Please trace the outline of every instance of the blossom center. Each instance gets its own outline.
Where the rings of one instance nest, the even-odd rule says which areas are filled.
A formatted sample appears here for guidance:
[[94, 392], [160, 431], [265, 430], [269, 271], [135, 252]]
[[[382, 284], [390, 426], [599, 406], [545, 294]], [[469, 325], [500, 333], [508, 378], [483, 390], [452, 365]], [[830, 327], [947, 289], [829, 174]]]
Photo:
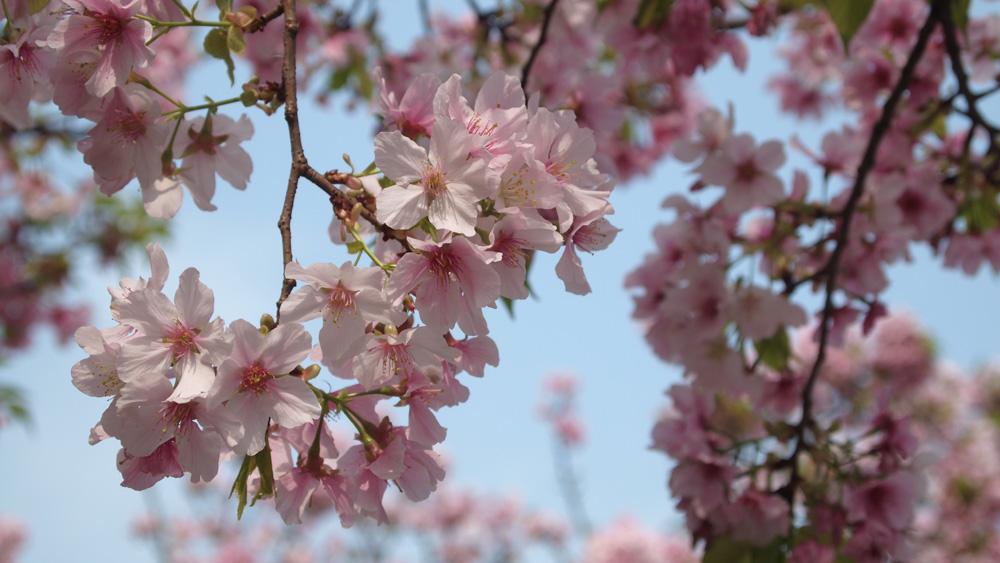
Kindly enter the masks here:
[[195, 339], [197, 335], [197, 330], [188, 328], [178, 323], [177, 325], [165, 331], [163, 341], [169, 345], [175, 361], [186, 354], [192, 349], [196, 351]]
[[537, 206], [536, 191], [537, 182], [534, 180], [530, 180], [525, 184], [524, 173], [527, 169], [523, 168], [518, 171], [513, 173], [509, 181], [503, 186], [504, 196], [508, 203], [518, 207], [528, 207], [533, 208]]
[[398, 375], [401, 368], [404, 368], [411, 363], [409, 354], [406, 345], [400, 344], [392, 344], [387, 341], [383, 341], [380, 346], [381, 352], [379, 363], [381, 373], [393, 375]]
[[563, 157], [562, 152], [550, 158], [546, 165], [546, 171], [562, 183], [566, 181], [572, 176], [567, 171], [570, 167], [575, 165], [577, 161], [566, 161]]
[[739, 182], [746, 183], [752, 182], [757, 176], [759, 172], [753, 160], [748, 160], [736, 166], [736, 178]]
[[246, 369], [240, 383], [240, 392], [249, 391], [257, 395], [267, 391], [268, 382], [275, 377], [271, 372], [259, 364], [255, 363]]
[[448, 252], [435, 252], [430, 261], [430, 272], [432, 277], [436, 278], [439, 284], [446, 284], [451, 282], [454, 277], [458, 278], [461, 270], [462, 259]]
[[502, 253], [502, 264], [509, 268], [520, 268], [528, 256], [528, 251], [526, 250], [527, 242], [521, 239], [518, 239], [511, 236], [505, 236], [497, 241], [490, 250]]
[[425, 192], [435, 196], [439, 195], [446, 189], [446, 180], [445, 176], [440, 169], [432, 167], [428, 163], [423, 175], [423, 184]]
[[327, 307], [331, 314], [334, 322], [338, 322], [340, 316], [344, 311], [348, 311], [352, 317], [356, 315], [356, 306], [354, 298], [356, 292], [348, 289], [339, 283], [338, 286], [328, 290], [328, 300]]
[[477, 113], [474, 118], [468, 123], [467, 129], [470, 134], [481, 136], [492, 136], [498, 127], [498, 124], [484, 119]]
[[129, 143], [135, 143], [145, 134], [146, 130], [144, 122], [145, 111], [141, 111], [136, 113], [126, 108], [116, 108], [109, 131], [113, 133], [115, 141], [120, 144]]
[[600, 242], [606, 235], [606, 234], [597, 230], [593, 224], [582, 226], [573, 236], [573, 241], [576, 246], [585, 251], [593, 253], [593, 249], [599, 246]]
[[166, 432], [168, 428], [173, 428], [182, 429], [186, 423], [192, 420], [194, 416], [194, 409], [191, 403], [182, 403], [168, 402], [164, 407], [159, 410], [163, 427], [162, 431]]
[[90, 33], [101, 47], [106, 47], [109, 42], [116, 41], [121, 44], [125, 25], [121, 19], [112, 14], [95, 12], [86, 9], [84, 15], [92, 19], [95, 23], [85, 25], [85, 27], [91, 29]]

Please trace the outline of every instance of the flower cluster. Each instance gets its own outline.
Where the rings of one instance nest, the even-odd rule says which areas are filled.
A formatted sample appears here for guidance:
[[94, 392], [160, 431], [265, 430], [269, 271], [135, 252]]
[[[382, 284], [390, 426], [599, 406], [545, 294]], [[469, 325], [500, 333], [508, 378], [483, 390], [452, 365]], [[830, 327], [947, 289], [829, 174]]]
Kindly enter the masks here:
[[[451, 17], [436, 15], [430, 23], [435, 32], [421, 38], [404, 54], [384, 54], [378, 58], [391, 92], [402, 94], [423, 72], [446, 73], [468, 69], [519, 71], [533, 58], [529, 80], [532, 90], [539, 93], [541, 105], [572, 109], [581, 125], [592, 129], [601, 167], [623, 180], [649, 172], [654, 164], [666, 156], [676, 141], [690, 134], [700, 104], [692, 86], [692, 77], [699, 71], [711, 68], [726, 54], [740, 70], [746, 66], [747, 50], [739, 36], [728, 29], [730, 21], [739, 20], [742, 10], [733, 3], [686, 0], [674, 2], [668, 13], [648, 18], [636, 13], [658, 11], [637, 0], [595, 3], [588, 0], [558, 1], [549, 21], [545, 21], [535, 1], [502, 2], [496, 11]], [[546, 46], [533, 56], [531, 50], [545, 26]]]
[[[887, 0], [878, 2], [852, 38], [822, 9], [797, 16], [792, 48], [784, 51], [792, 71], [771, 82], [781, 92], [785, 109], [801, 116], [820, 115], [836, 100], [858, 115], [857, 124], [826, 134], [817, 153], [795, 138], [791, 145], [808, 155], [822, 175], [823, 190], [812, 190], [808, 172], [796, 169], [788, 187], [778, 174], [786, 159], [783, 144], [734, 133], [734, 119], [710, 108], [699, 116], [696, 136], [676, 143], [674, 156], [694, 166], [693, 196], [672, 195], [663, 203], [677, 218], [653, 231], [657, 249], [625, 281], [638, 291], [634, 316], [644, 324], [647, 340], [658, 357], [683, 366], [687, 381], [668, 390], [674, 407], [653, 429], [653, 447], [678, 461], [668, 483], [695, 539], [705, 541], [709, 555], [784, 553], [792, 561], [874, 561], [914, 557], [913, 545], [933, 546], [949, 557], [958, 550], [956, 540], [923, 532], [914, 518], [927, 473], [917, 451], [955, 447], [933, 435], [946, 429], [912, 424], [921, 409], [914, 394], [928, 387], [934, 366], [927, 341], [908, 319], [888, 314], [880, 296], [888, 286], [886, 266], [908, 258], [913, 245], [925, 244], [944, 255], [944, 263], [974, 273], [984, 261], [997, 267], [992, 242], [1000, 231], [992, 218], [996, 200], [996, 129], [976, 108], [978, 97], [969, 90], [978, 78], [966, 73], [959, 43], [960, 32], [946, 3]], [[806, 310], [791, 298], [808, 286], [823, 294], [811, 324]], [[967, 103], [969, 128], [952, 132], [950, 101], [962, 96]], [[947, 94], [946, 60], [959, 83], [957, 93]], [[990, 19], [969, 19], [967, 30], [987, 30]], [[974, 143], [977, 128], [992, 136], [988, 143]]]
[[[223, 102], [188, 107], [166, 92], [180, 90], [185, 62], [193, 59], [186, 35], [174, 31], [163, 42], [157, 59], [150, 44], [164, 34], [153, 35], [152, 21], [160, 18], [182, 24], [184, 17], [173, 3], [109, 0], [54, 0], [28, 12], [26, 3], [17, 6], [6, 25], [12, 34], [0, 48], [0, 72], [9, 77], [0, 93], [0, 118], [21, 130], [33, 125], [29, 104], [51, 102], [65, 115], [89, 120], [94, 124], [77, 146], [102, 193], [110, 195], [121, 190], [134, 179], [138, 180], [146, 210], [152, 217], [171, 218], [179, 211], [185, 185], [200, 209], [212, 210], [216, 174], [238, 189], [244, 189], [253, 168], [250, 158], [239, 145], [251, 137], [254, 129], [245, 114], [239, 121], [215, 112]], [[207, 117], [187, 120], [186, 113], [201, 109], [207, 110]], [[162, 89], [149, 81], [153, 77]]]
[[[368, 201], [379, 227], [396, 236], [371, 247], [364, 241], [358, 220], [346, 214], [338, 231], [353, 235], [354, 252], [368, 254], [375, 266], [288, 263], [284, 275], [303, 284], [280, 304], [280, 325], [267, 318], [259, 328], [241, 319], [228, 324], [213, 315], [214, 295], [192, 267], [182, 272], [173, 301], [162, 293], [167, 276], [166, 256], [157, 245], [147, 247], [152, 268], [150, 280], [122, 280], [121, 289], [112, 289], [112, 312], [119, 326], [102, 330], [86, 326], [75, 333], [77, 342], [90, 357], [73, 367], [73, 383], [88, 395], [114, 398], [91, 437], [94, 442], [113, 436], [121, 442], [118, 464], [126, 486], [143, 490], [165, 477], [190, 476], [193, 482], [213, 480], [222, 458], [233, 453], [246, 459], [236, 490], [276, 495], [276, 507], [286, 522], [297, 522], [317, 494], [330, 498], [346, 527], [362, 516], [388, 521], [381, 499], [391, 481], [413, 501], [426, 499], [445, 473], [434, 447], [447, 436], [433, 411], [465, 401], [469, 391], [455, 378], [463, 371], [478, 377], [500, 360], [482, 311], [502, 299], [525, 299], [528, 259], [534, 251], [564, 251], [556, 270], [571, 293], [590, 291], [576, 249], [591, 252], [605, 248], [618, 232], [603, 217], [611, 212], [609, 179], [596, 170], [592, 132], [577, 126], [571, 114], [527, 108], [518, 80], [498, 72], [486, 82], [472, 107], [462, 94], [458, 76], [434, 87], [432, 114], [410, 117], [429, 124], [430, 131], [414, 140], [393, 129], [375, 138], [375, 163], [385, 177], [350, 177], [360, 188], [341, 195]], [[308, 356], [350, 383], [340, 391], [324, 392], [311, 381], [319, 375], [320, 366], [302, 366]], [[343, 415], [357, 431], [357, 443], [346, 448], [327, 426], [327, 414]], [[379, 402], [389, 397], [408, 410], [408, 426], [397, 426], [376, 411]], [[317, 346], [301, 323], [322, 318]]]

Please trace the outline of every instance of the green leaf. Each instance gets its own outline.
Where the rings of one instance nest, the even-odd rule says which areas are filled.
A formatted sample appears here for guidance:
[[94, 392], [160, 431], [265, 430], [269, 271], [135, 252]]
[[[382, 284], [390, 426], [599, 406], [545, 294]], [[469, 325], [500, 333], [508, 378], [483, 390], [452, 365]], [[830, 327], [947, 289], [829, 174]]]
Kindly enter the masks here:
[[799, 11], [808, 5], [812, 5], [816, 3], [815, 0], [778, 0], [778, 8], [780, 12], [784, 12]]
[[330, 86], [331, 90], [339, 90], [345, 86], [350, 76], [351, 69], [348, 67], [337, 68], [332, 75], [330, 81]]
[[259, 488], [254, 500], [269, 497], [274, 494], [274, 479], [270, 447], [266, 442], [264, 449], [255, 455], [256, 464], [260, 478]]
[[874, 3], [874, 0], [823, 0], [822, 4], [827, 10], [843, 41], [845, 53], [849, 52], [850, 40], [862, 25], [866, 19]]
[[753, 546], [747, 542], [739, 542], [724, 536], [714, 539], [703, 556], [702, 563], [753, 563]]
[[783, 443], [786, 443], [794, 437], [796, 433], [796, 427], [787, 422], [781, 421], [775, 422], [765, 421], [764, 424], [765, 430], [779, 441]]
[[24, 396], [19, 388], [11, 386], [0, 386], [0, 412], [6, 410], [12, 420], [25, 424], [29, 424], [31, 419]]
[[241, 519], [243, 511], [247, 503], [247, 482], [250, 476], [256, 467], [256, 456], [245, 456], [242, 464], [235, 481], [231, 490], [230, 497], [236, 492], [238, 500], [238, 507], [237, 512], [238, 520]]
[[240, 98], [241, 103], [246, 107], [250, 107], [255, 106], [259, 98], [258, 94], [255, 90], [251, 89], [246, 89], [241, 93]]
[[632, 24], [641, 29], [657, 28], [661, 27], [668, 17], [672, 7], [674, 0], [641, 0]]
[[501, 300], [511, 319], [515, 318], [514, 317], [514, 309], [513, 300], [505, 296], [501, 296]]
[[354, 255], [363, 252], [364, 246], [362, 242], [358, 241], [352, 241], [347, 244], [347, 250], [350, 255]]
[[358, 89], [363, 99], [370, 99], [374, 92], [374, 82], [363, 61], [362, 64], [357, 66], [355, 74], [358, 80]]
[[754, 563], [783, 563], [788, 560], [783, 550], [784, 538], [779, 536], [768, 545], [763, 547], [757, 547], [753, 549], [752, 559]]
[[787, 333], [784, 329], [780, 329], [772, 336], [765, 339], [760, 339], [753, 343], [762, 362], [766, 365], [776, 370], [781, 371], [786, 367], [791, 355], [791, 350], [789, 338]]
[[995, 198], [990, 198], [973, 195], [960, 207], [960, 215], [964, 217], [967, 223], [968, 228], [971, 233], [976, 234], [991, 230], [998, 225], [998, 214], [1000, 214], [1000, 207]]
[[952, 13], [952, 19], [956, 27], [960, 29], [964, 35], [966, 34], [969, 15], [969, 11], [971, 0], [951, 0], [950, 5]]
[[[232, 12], [232, 0], [216, 0], [216, 4], [220, 11], [223, 16], [227, 13]], [[220, 21], [222, 19], [220, 16]]]
[[29, 0], [29, 11], [32, 16], [38, 13], [48, 6], [50, 0]]
[[203, 44], [206, 53], [215, 58], [226, 62], [228, 75], [231, 81], [231, 85], [235, 83], [234, 76], [234, 63], [231, 56], [228, 44], [228, 37], [227, 32], [219, 28], [214, 28], [206, 34]]
[[244, 53], [246, 49], [246, 45], [242, 28], [234, 25], [228, 28], [227, 39], [227, 46], [229, 50], [236, 55], [240, 55]]

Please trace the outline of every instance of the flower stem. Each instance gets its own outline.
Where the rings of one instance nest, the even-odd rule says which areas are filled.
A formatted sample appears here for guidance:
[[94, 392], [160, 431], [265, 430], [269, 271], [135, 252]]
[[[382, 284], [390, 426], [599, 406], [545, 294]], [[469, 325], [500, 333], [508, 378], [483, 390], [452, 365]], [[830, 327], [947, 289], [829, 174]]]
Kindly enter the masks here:
[[193, 106], [187, 106], [179, 102], [174, 101], [158, 90], [154, 89], [154, 90], [164, 96], [173, 103], [178, 104], [178, 109], [168, 111], [163, 113], [162, 116], [167, 117], [172, 117], [175, 115], [183, 115], [189, 112], [205, 109], [214, 109], [224, 105], [236, 103], [241, 101], [239, 97], [236, 97], [220, 101], [210, 101], [204, 104]]
[[5, 0], [0, 0], [0, 5], [2, 5], [3, 12], [6, 20], [4, 32], [8, 39], [12, 39], [13, 29], [12, 18], [10, 14]]
[[151, 17], [137, 14], [135, 18], [148, 22], [155, 27], [171, 28], [180, 27], [215, 27], [222, 28], [231, 27], [232, 23], [227, 21], [221, 22], [215, 22], [192, 19], [191, 21], [179, 22], [164, 22]]
[[178, 6], [184, 15], [188, 17], [190, 20], [194, 21], [195, 19], [192, 12], [187, 9], [180, 0], [173, 0], [174, 4]]
[[375, 264], [382, 269], [388, 274], [391, 274], [393, 268], [387, 265], [378, 259], [357, 232], [356, 225], [348, 225], [348, 230], [357, 243], [361, 245], [362, 249], [365, 253], [372, 261]]

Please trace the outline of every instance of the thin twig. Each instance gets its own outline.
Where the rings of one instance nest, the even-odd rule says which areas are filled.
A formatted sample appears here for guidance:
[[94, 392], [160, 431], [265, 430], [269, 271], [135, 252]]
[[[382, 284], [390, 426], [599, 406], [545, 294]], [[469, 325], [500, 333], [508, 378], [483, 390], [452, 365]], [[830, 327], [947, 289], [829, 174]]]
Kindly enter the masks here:
[[385, 240], [393, 239], [398, 241], [406, 250], [411, 252], [414, 250], [407, 240], [406, 232], [390, 228], [378, 220], [374, 208], [374, 200], [368, 205], [359, 198], [343, 192], [335, 187], [333, 183], [347, 183], [349, 178], [355, 178], [351, 175], [332, 172], [322, 174], [307, 164], [300, 171], [301, 176], [314, 184], [328, 195], [334, 207], [334, 213], [343, 220], [342, 214], [358, 209], [360, 216], [368, 222], [380, 232]]
[[428, 0], [419, 0], [418, 5], [424, 29], [426, 34], [430, 35], [433, 30], [428, 2]]
[[534, 46], [531, 51], [528, 59], [523, 67], [521, 79], [521, 85], [526, 97], [528, 97], [528, 92], [527, 87], [531, 69], [537, 56], [547, 39], [547, 35], [550, 24], [553, 18], [554, 10], [558, 0], [551, 0], [544, 12], [544, 18], [538, 42]]
[[476, 14], [478, 16], [482, 15], [483, 13], [482, 9], [479, 6], [476, 0], [466, 0], [466, 2], [469, 6], [471, 10], [473, 10]]
[[275, 8], [257, 17], [247, 25], [246, 32], [253, 33], [261, 30], [271, 21], [284, 13], [284, 5], [280, 2]]
[[[912, 80], [917, 65], [937, 24], [936, 11], [932, 9], [919, 33], [917, 41], [902, 71], [898, 82], [883, 106], [881, 116], [874, 126], [847, 202], [844, 207], [834, 249], [826, 266], [825, 301], [819, 328], [820, 332], [817, 355], [802, 394], [802, 417], [796, 428], [796, 445], [791, 455], [784, 463], [790, 466], [789, 482], [783, 487], [784, 496], [792, 510], [799, 479], [797, 457], [805, 448], [806, 429], [812, 424], [812, 392], [825, 359], [832, 317], [834, 312], [833, 295], [837, 287], [837, 279], [842, 257], [848, 243], [852, 219], [864, 190], [866, 179], [874, 166], [878, 148], [883, 138], [890, 128], [895, 110]], [[948, 0], [935, 0], [934, 5], [947, 4]]]
[[283, 267], [283, 280], [281, 293], [276, 305], [277, 309], [276, 320], [280, 323], [280, 307], [296, 285], [295, 281], [284, 276], [284, 268], [292, 261], [291, 228], [292, 211], [298, 182], [301, 172], [308, 164], [303, 150], [297, 111], [296, 56], [296, 39], [298, 31], [298, 24], [295, 7], [295, 0], [282, 0], [284, 19], [282, 77], [282, 91], [285, 107], [285, 118], [288, 125], [292, 159], [283, 207], [278, 224], [282, 239]]
[[957, 40], [955, 26], [950, 8], [947, 4], [941, 5], [936, 3], [931, 6], [942, 25], [944, 33], [945, 45], [959, 90], [967, 105], [966, 113], [973, 122], [973, 129], [978, 125], [988, 132], [990, 139], [990, 152], [997, 150], [996, 137], [1000, 135], [1000, 131], [985, 119], [979, 111], [977, 104], [979, 96], [972, 92], [969, 83], [969, 78], [962, 62], [960, 47]]
[[592, 532], [592, 527], [583, 502], [583, 496], [577, 475], [572, 465], [572, 460], [567, 447], [558, 436], [555, 436], [553, 445], [554, 461], [556, 465], [557, 477], [563, 498], [577, 534], [582, 538], [588, 538]]

